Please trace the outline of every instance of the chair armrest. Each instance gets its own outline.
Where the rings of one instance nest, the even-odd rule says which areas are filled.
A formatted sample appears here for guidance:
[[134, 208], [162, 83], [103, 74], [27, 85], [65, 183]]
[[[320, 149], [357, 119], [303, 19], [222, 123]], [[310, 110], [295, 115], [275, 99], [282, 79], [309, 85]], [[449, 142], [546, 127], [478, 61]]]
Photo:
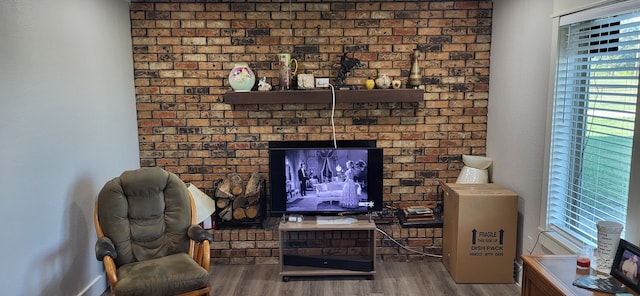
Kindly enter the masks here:
[[198, 225], [191, 225], [188, 229], [188, 236], [191, 240], [190, 244], [189, 255], [201, 266], [205, 269], [209, 271], [210, 261], [210, 244], [213, 240], [212, 234], [202, 228]]
[[117, 253], [115, 249], [115, 247], [112, 241], [107, 237], [102, 237], [97, 240], [97, 241], [95, 245], [95, 251], [97, 260], [102, 261], [105, 256], [109, 256], [113, 259], [117, 258]]
[[189, 238], [198, 242], [202, 242], [206, 240], [207, 240], [212, 243], [213, 239], [213, 238], [212, 234], [202, 228], [198, 225], [191, 225], [188, 229], [188, 234]]

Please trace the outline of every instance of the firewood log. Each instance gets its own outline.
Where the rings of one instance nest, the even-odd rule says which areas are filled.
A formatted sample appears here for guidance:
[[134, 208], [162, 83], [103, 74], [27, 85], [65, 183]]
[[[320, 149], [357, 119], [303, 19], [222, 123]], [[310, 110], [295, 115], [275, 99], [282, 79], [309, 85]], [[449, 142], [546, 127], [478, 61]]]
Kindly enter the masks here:
[[244, 189], [241, 177], [236, 173], [233, 173], [229, 174], [228, 178], [231, 184], [229, 185], [231, 186], [230, 191], [234, 196], [239, 196], [240, 194], [241, 196], [244, 191]]
[[246, 185], [245, 194], [245, 196], [252, 196], [259, 192], [260, 190], [260, 184], [262, 180], [262, 179], [259, 173], [255, 172], [250, 176], [250, 177]]
[[245, 210], [244, 208], [238, 208], [233, 210], [233, 219], [238, 220], [240, 220], [246, 217]]
[[246, 206], [246, 201], [247, 201], [245, 197], [243, 196], [239, 196], [234, 199], [233, 206], [234, 209], [243, 208]]
[[230, 198], [234, 196], [231, 193], [231, 183], [229, 179], [230, 178], [224, 178], [220, 184], [217, 188], [215, 195], [216, 197], [225, 198]]
[[246, 217], [252, 219], [257, 217], [258, 213], [258, 207], [256, 206], [248, 206], [246, 209]]
[[219, 213], [221, 214], [219, 214], [222, 220], [229, 221], [231, 221], [233, 217], [231, 209], [231, 207], [230, 205], [228, 206]]
[[216, 204], [217, 208], [222, 209], [226, 208], [229, 203], [229, 199], [225, 198], [218, 198], [216, 202]]
[[257, 203], [257, 202], [260, 198], [260, 193], [258, 192], [253, 195], [249, 196], [246, 197], [247, 203], [247, 204], [252, 205]]

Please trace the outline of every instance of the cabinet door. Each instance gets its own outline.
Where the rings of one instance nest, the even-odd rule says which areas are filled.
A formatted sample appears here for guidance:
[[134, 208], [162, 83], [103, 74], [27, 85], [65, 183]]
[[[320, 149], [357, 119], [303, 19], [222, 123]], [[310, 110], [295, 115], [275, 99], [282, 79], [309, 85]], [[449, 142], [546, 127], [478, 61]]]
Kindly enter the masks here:
[[564, 296], [565, 294], [557, 288], [554, 284], [549, 281], [540, 269], [529, 266], [526, 262], [523, 268], [522, 291], [521, 295], [526, 296]]

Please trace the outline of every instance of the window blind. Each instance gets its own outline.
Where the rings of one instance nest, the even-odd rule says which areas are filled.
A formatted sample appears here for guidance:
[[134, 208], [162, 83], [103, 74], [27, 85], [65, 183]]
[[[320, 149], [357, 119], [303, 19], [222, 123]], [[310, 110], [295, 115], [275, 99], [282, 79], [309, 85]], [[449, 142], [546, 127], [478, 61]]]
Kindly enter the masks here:
[[635, 117], [637, 102], [640, 59], [640, 10], [636, 10], [561, 26], [559, 32], [559, 48], [552, 119], [547, 215], [548, 227], [564, 232], [584, 242], [596, 242], [597, 236], [595, 224], [602, 220], [616, 221], [624, 225], [626, 220], [630, 169]]

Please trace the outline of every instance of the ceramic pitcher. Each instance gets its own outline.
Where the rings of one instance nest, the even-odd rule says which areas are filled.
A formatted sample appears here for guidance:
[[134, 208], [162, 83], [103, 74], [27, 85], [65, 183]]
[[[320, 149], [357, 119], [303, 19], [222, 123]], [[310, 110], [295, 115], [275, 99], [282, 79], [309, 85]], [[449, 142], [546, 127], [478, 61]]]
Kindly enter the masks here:
[[[291, 84], [292, 76], [296, 74], [298, 66], [298, 62], [295, 58], [291, 58], [291, 54], [285, 53], [278, 54], [279, 68], [280, 88], [283, 90], [287, 90], [291, 89]], [[295, 66], [292, 69], [292, 64]]]

